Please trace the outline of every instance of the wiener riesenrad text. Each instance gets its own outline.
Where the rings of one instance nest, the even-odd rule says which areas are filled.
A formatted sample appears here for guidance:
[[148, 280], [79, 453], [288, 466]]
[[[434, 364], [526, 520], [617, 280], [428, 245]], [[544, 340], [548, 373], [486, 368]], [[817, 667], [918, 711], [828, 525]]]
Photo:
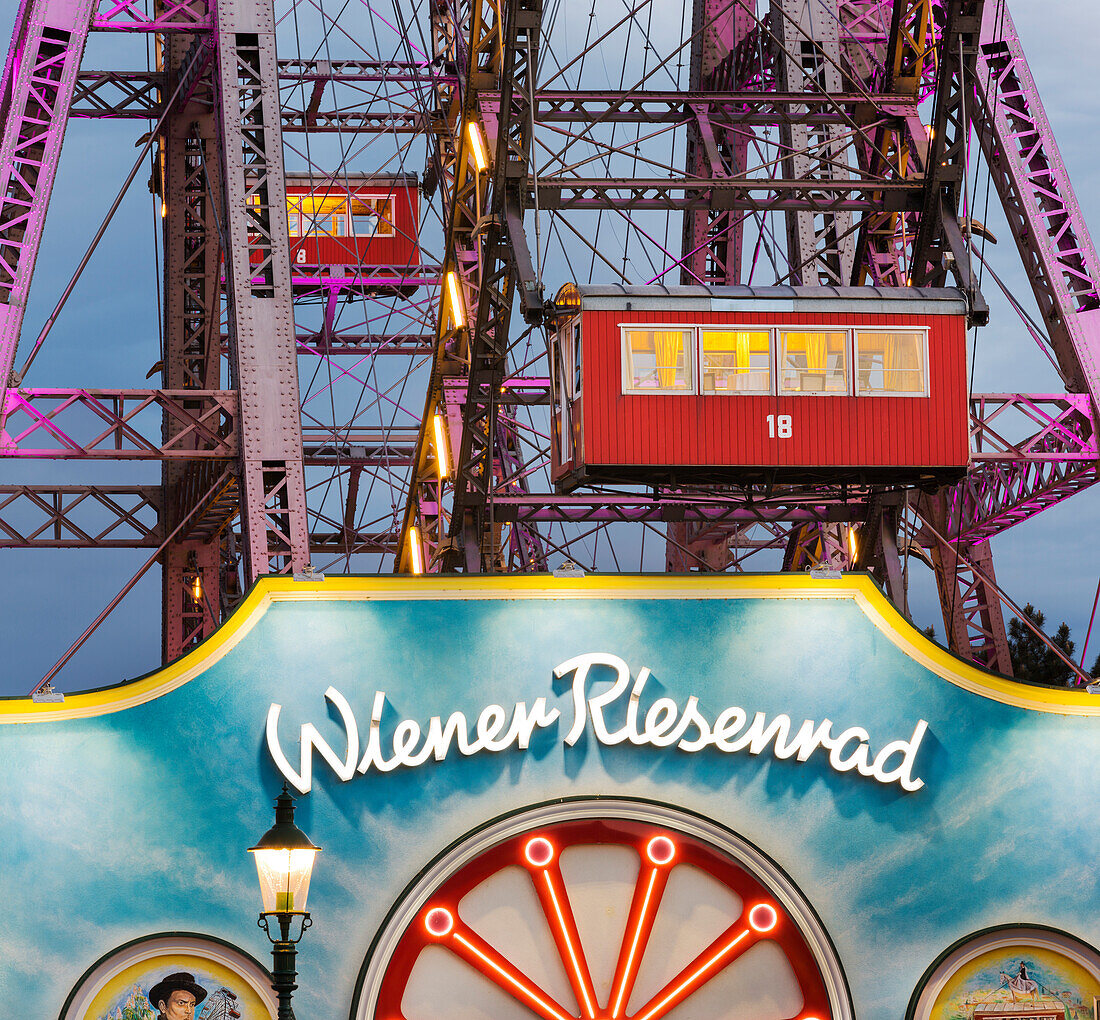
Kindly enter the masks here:
[[[928, 725], [922, 718], [907, 739], [895, 739], [874, 750], [869, 732], [858, 725], [838, 730], [829, 718], [795, 724], [787, 714], [749, 713], [739, 707], [729, 707], [710, 718], [702, 712], [694, 695], [681, 705], [669, 697], [656, 698], [642, 713], [641, 699], [651, 671], [644, 667], [633, 680], [626, 661], [610, 653], [586, 653], [562, 662], [553, 672], [559, 678], [573, 674], [571, 690], [572, 716], [562, 742], [572, 747], [589, 727], [599, 744], [667, 748], [692, 753], [711, 747], [726, 753], [768, 754], [779, 759], [805, 762], [816, 755], [839, 773], [855, 772], [884, 784], [896, 784], [909, 793], [921, 789], [925, 783], [913, 774], [915, 759]], [[301, 726], [299, 767], [295, 770], [281, 748], [278, 730], [281, 706], [273, 703], [268, 710], [266, 735], [269, 752], [280, 773], [303, 794], [311, 790], [314, 751], [344, 783], [372, 771], [382, 773], [421, 765], [430, 760], [441, 761], [454, 751], [465, 756], [528, 747], [535, 731], [556, 725], [562, 717], [561, 709], [549, 707], [545, 697], [515, 704], [509, 713], [502, 705], [487, 705], [475, 718], [459, 712], [431, 718], [425, 726], [413, 719], [402, 719], [384, 733], [382, 723], [386, 692], [376, 692], [364, 747], [357, 720], [344, 696], [331, 685], [324, 695], [339, 712], [346, 734], [346, 751], [339, 756], [311, 722]], [[614, 670], [615, 679], [608, 687], [592, 690], [593, 666]], [[612, 725], [609, 716], [620, 720], [625, 703], [625, 723]]]

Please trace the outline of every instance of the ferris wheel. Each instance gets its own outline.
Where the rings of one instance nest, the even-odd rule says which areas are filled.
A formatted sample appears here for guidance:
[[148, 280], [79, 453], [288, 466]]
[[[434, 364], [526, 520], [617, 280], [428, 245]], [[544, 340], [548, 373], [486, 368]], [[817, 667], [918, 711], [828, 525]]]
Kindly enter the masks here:
[[[256, 577], [273, 572], [637, 570], [870, 569], [903, 608], [912, 575], [934, 576], [949, 645], [961, 654], [1010, 673], [1005, 622], [1028, 596], [998, 587], [990, 541], [1096, 482], [1100, 265], [1004, 0], [702, 0], [669, 11], [650, 0], [618, 9], [553, 0], [378, 0], [356, 4], [290, 0], [21, 0], [0, 94], [0, 374], [7, 380], [0, 452], [13, 465], [57, 463], [73, 473], [63, 483], [21, 479], [0, 488], [0, 543], [11, 549], [128, 549], [137, 571], [43, 679], [48, 682], [145, 573], [162, 571], [162, 658], [172, 660], [213, 631]], [[756, 421], [778, 443], [795, 430], [783, 387], [852, 403], [935, 395], [932, 333], [830, 319], [795, 337], [788, 320], [763, 323], [743, 303], [828, 298], [859, 314], [868, 295], [953, 290], [964, 332], [958, 438], [964, 451], [952, 464], [816, 462], [812, 451], [786, 475], [768, 453], [697, 472], [700, 454], [668, 454], [583, 472], [568, 458], [561, 424], [596, 371], [564, 347], [567, 323], [600, 288], [618, 293], [624, 319], [618, 400], [658, 391], [711, 407], [723, 386], [776, 406]], [[158, 336], [121, 358], [118, 388], [54, 387], [37, 375], [101, 237], [131, 184], [149, 179], [155, 270], [141, 286], [155, 297]], [[133, 126], [136, 161], [69, 283], [47, 299], [43, 324], [24, 315], [46, 224], [68, 125], [80, 119]], [[974, 393], [972, 357], [991, 293], [1004, 287], [1056, 383], [1041, 393]], [[994, 270], [989, 204], [1002, 207], [1038, 303], [1034, 314]], [[684, 341], [670, 341], [666, 311], [705, 296], [709, 318], [678, 319]], [[874, 427], [888, 435], [921, 430], [899, 418]]]

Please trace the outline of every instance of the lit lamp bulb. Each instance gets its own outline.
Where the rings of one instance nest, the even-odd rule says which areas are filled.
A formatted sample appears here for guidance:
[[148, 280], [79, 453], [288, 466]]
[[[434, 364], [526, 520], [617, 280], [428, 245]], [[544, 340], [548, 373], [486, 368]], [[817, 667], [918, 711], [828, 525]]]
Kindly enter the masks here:
[[254, 855], [261, 892], [264, 913], [305, 913], [310, 881], [315, 858], [319, 850], [293, 822], [294, 802], [285, 786], [276, 801], [276, 823], [249, 852]]
[[433, 419], [437, 470], [440, 480], [446, 479], [449, 474], [449, 463], [443, 424], [442, 415], [436, 414]]
[[413, 526], [409, 528], [408, 536], [411, 565], [411, 572], [416, 575], [423, 574], [423, 568], [419, 533], [417, 527]]
[[467, 132], [470, 142], [476, 169], [479, 173], [484, 171], [488, 165], [487, 155], [480, 129], [475, 121], [469, 121], [467, 127]]
[[192, 580], [191, 587], [191, 593], [192, 597], [195, 602], [201, 602], [203, 598], [203, 586], [201, 574], [196, 573]]
[[451, 270], [446, 273], [446, 283], [451, 313], [451, 318], [455, 329], [461, 329], [465, 323], [465, 317], [461, 299], [458, 277], [455, 271]]
[[167, 212], [167, 208], [166, 201], [162, 200], [160, 210], [161, 219], [166, 218]]

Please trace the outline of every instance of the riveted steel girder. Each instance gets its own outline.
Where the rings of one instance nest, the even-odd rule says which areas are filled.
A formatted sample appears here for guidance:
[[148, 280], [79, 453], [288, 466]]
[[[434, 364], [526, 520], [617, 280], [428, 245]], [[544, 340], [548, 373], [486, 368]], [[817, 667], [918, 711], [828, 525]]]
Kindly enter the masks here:
[[217, 46], [216, 84], [227, 235], [226, 265], [231, 364], [240, 399], [240, 484], [243, 503], [244, 560], [249, 581], [263, 574], [304, 571], [310, 563], [291, 284], [289, 242], [275, 44], [275, 18], [271, 0], [225, 0], [216, 4]]
[[12, 372], [34, 267], [42, 239], [45, 220], [93, 6], [92, 0], [22, 0], [15, 22], [12, 44], [0, 83], [0, 311], [0, 386], [7, 385]]

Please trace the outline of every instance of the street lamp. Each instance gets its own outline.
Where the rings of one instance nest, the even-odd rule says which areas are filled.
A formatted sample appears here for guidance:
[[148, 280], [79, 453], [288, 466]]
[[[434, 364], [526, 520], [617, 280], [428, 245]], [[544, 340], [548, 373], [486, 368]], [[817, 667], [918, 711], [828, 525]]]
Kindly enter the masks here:
[[[294, 802], [285, 783], [275, 803], [275, 823], [249, 851], [254, 854], [261, 891], [263, 908], [257, 921], [273, 945], [272, 985], [279, 999], [278, 1020], [295, 1020], [291, 1002], [292, 994], [296, 987], [296, 944], [313, 922], [306, 908], [309, 885], [315, 856], [320, 851], [294, 823]], [[295, 918], [300, 922], [297, 937], [291, 937]], [[272, 933], [271, 918], [277, 919], [278, 933]]]

